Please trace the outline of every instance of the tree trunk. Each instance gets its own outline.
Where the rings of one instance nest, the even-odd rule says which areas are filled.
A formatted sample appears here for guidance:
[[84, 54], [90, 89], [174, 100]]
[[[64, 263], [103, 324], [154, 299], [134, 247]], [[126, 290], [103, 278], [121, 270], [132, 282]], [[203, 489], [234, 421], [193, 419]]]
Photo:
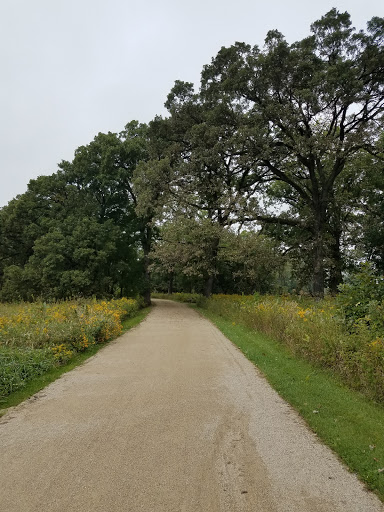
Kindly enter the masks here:
[[312, 293], [315, 298], [320, 299], [324, 297], [325, 276], [324, 269], [324, 256], [325, 258], [324, 235], [326, 222], [325, 221], [326, 215], [324, 206], [320, 203], [318, 207], [315, 211], [315, 220], [313, 232], [314, 234], [313, 261], [312, 286]]
[[212, 294], [214, 278], [214, 276], [212, 273], [207, 279], [205, 285], [204, 292], [204, 296], [207, 298], [209, 298]]
[[142, 237], [143, 257], [144, 277], [143, 296], [144, 302], [146, 306], [151, 306], [151, 277], [149, 267], [150, 262], [149, 259], [149, 255], [151, 247], [152, 235], [152, 228], [147, 225], [145, 229]]
[[315, 240], [314, 261], [314, 266], [312, 280], [312, 295], [318, 299], [324, 298], [324, 253], [322, 244], [322, 240]]
[[331, 266], [330, 271], [329, 284], [330, 294], [335, 295], [339, 292], [338, 287], [342, 282], [342, 278], [343, 262], [340, 247], [341, 230], [333, 234], [333, 240], [330, 249]]
[[331, 217], [331, 228], [330, 230], [332, 237], [329, 249], [330, 267], [329, 283], [328, 284], [331, 295], [335, 295], [339, 292], [338, 287], [342, 281], [343, 260], [341, 252], [341, 240], [343, 229], [342, 230], [341, 208], [333, 198], [332, 204]]
[[169, 275], [168, 289], [168, 293], [170, 296], [173, 292], [173, 286], [174, 276], [174, 272], [170, 272]]

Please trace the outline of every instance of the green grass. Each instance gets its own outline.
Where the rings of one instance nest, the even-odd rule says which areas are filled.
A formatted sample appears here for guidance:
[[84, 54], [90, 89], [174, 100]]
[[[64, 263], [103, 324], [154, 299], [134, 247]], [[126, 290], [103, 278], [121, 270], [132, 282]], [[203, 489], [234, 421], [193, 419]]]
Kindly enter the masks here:
[[346, 387], [325, 371], [314, 367], [308, 363], [293, 356], [280, 343], [241, 325], [233, 325], [232, 320], [224, 319], [208, 311], [198, 308], [200, 312], [214, 323], [262, 372], [275, 390], [300, 413], [310, 427], [324, 443], [334, 450], [353, 472], [384, 501], [384, 472], [378, 471], [384, 468], [384, 408]]
[[[26, 383], [24, 387], [12, 393], [0, 401], [0, 416], [4, 414], [6, 409], [17, 405], [38, 392], [49, 384], [57, 379], [63, 374], [71, 370], [85, 362], [89, 358], [96, 354], [101, 349], [106, 346], [107, 342], [103, 344], [93, 345], [84, 352], [79, 353], [72, 357], [70, 361], [66, 364], [52, 369], [42, 375], [34, 378]], [[147, 316], [151, 309], [152, 308], [148, 307], [138, 311], [135, 315], [122, 321], [123, 329], [123, 333], [136, 326]]]

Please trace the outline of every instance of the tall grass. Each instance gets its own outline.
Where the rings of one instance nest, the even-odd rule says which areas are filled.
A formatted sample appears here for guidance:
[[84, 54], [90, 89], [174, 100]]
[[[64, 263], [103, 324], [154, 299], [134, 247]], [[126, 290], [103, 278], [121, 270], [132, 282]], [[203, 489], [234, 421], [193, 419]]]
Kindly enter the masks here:
[[343, 459], [352, 472], [356, 472], [361, 479], [384, 500], [384, 443], [384, 408], [343, 385], [328, 372], [315, 367], [310, 363], [294, 356], [281, 342], [245, 326], [219, 316], [207, 310], [201, 310], [206, 317], [213, 321], [228, 338], [240, 348], [247, 358], [254, 362], [277, 392], [299, 412], [314, 432]]
[[261, 297], [216, 295], [209, 299], [200, 299], [199, 305], [208, 310], [233, 322], [241, 324], [272, 337], [285, 345], [293, 353], [321, 367], [329, 370], [338, 376], [350, 387], [360, 391], [370, 398], [384, 404], [384, 338], [379, 336], [376, 331], [372, 331], [363, 322], [352, 331], [349, 330], [341, 313], [332, 299], [317, 302], [306, 299], [302, 301], [286, 297], [265, 296]]
[[88, 301], [64, 302], [53, 304], [40, 303], [24, 304], [0, 304], [0, 400], [14, 391], [21, 388], [30, 380], [57, 366], [65, 364], [75, 355], [88, 349], [93, 346], [107, 341], [119, 335], [123, 328], [122, 321], [126, 318], [133, 316], [140, 308], [139, 302], [133, 299], [123, 299], [108, 301]]

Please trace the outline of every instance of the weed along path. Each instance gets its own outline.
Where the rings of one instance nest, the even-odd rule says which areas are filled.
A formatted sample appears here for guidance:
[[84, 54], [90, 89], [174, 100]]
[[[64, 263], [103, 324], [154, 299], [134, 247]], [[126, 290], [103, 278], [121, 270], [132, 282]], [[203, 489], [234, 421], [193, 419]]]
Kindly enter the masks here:
[[33, 398], [10, 411], [0, 421], [0, 509], [9, 512], [222, 512], [383, 512], [383, 507], [375, 496], [367, 492], [355, 477], [346, 470], [329, 450], [319, 443], [293, 410], [273, 391], [251, 363], [211, 324], [186, 306], [168, 301], [155, 301], [157, 305], [142, 324], [119, 338], [81, 366], [63, 376]]

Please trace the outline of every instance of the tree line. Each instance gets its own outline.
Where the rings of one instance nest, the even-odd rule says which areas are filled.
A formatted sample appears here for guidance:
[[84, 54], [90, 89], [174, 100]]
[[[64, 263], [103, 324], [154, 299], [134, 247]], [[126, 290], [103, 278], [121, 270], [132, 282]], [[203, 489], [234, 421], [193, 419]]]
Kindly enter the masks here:
[[0, 293], [3, 300], [84, 296], [134, 295], [141, 293], [149, 303], [151, 284], [159, 289], [235, 293], [245, 293], [304, 289], [321, 298], [326, 289], [335, 294], [345, 273], [361, 261], [371, 261], [379, 271], [384, 271], [384, 147], [383, 124], [384, 100], [384, 18], [373, 17], [364, 32], [353, 29], [349, 15], [333, 9], [311, 25], [311, 35], [290, 45], [279, 31], [268, 31], [263, 48], [237, 43], [221, 50], [202, 71], [198, 90], [189, 82], [176, 81], [165, 103], [169, 115], [156, 117], [147, 124], [130, 121], [121, 133], [99, 133], [88, 145], [77, 148], [72, 162], [62, 161], [56, 173], [30, 181], [27, 191], [0, 210]]

